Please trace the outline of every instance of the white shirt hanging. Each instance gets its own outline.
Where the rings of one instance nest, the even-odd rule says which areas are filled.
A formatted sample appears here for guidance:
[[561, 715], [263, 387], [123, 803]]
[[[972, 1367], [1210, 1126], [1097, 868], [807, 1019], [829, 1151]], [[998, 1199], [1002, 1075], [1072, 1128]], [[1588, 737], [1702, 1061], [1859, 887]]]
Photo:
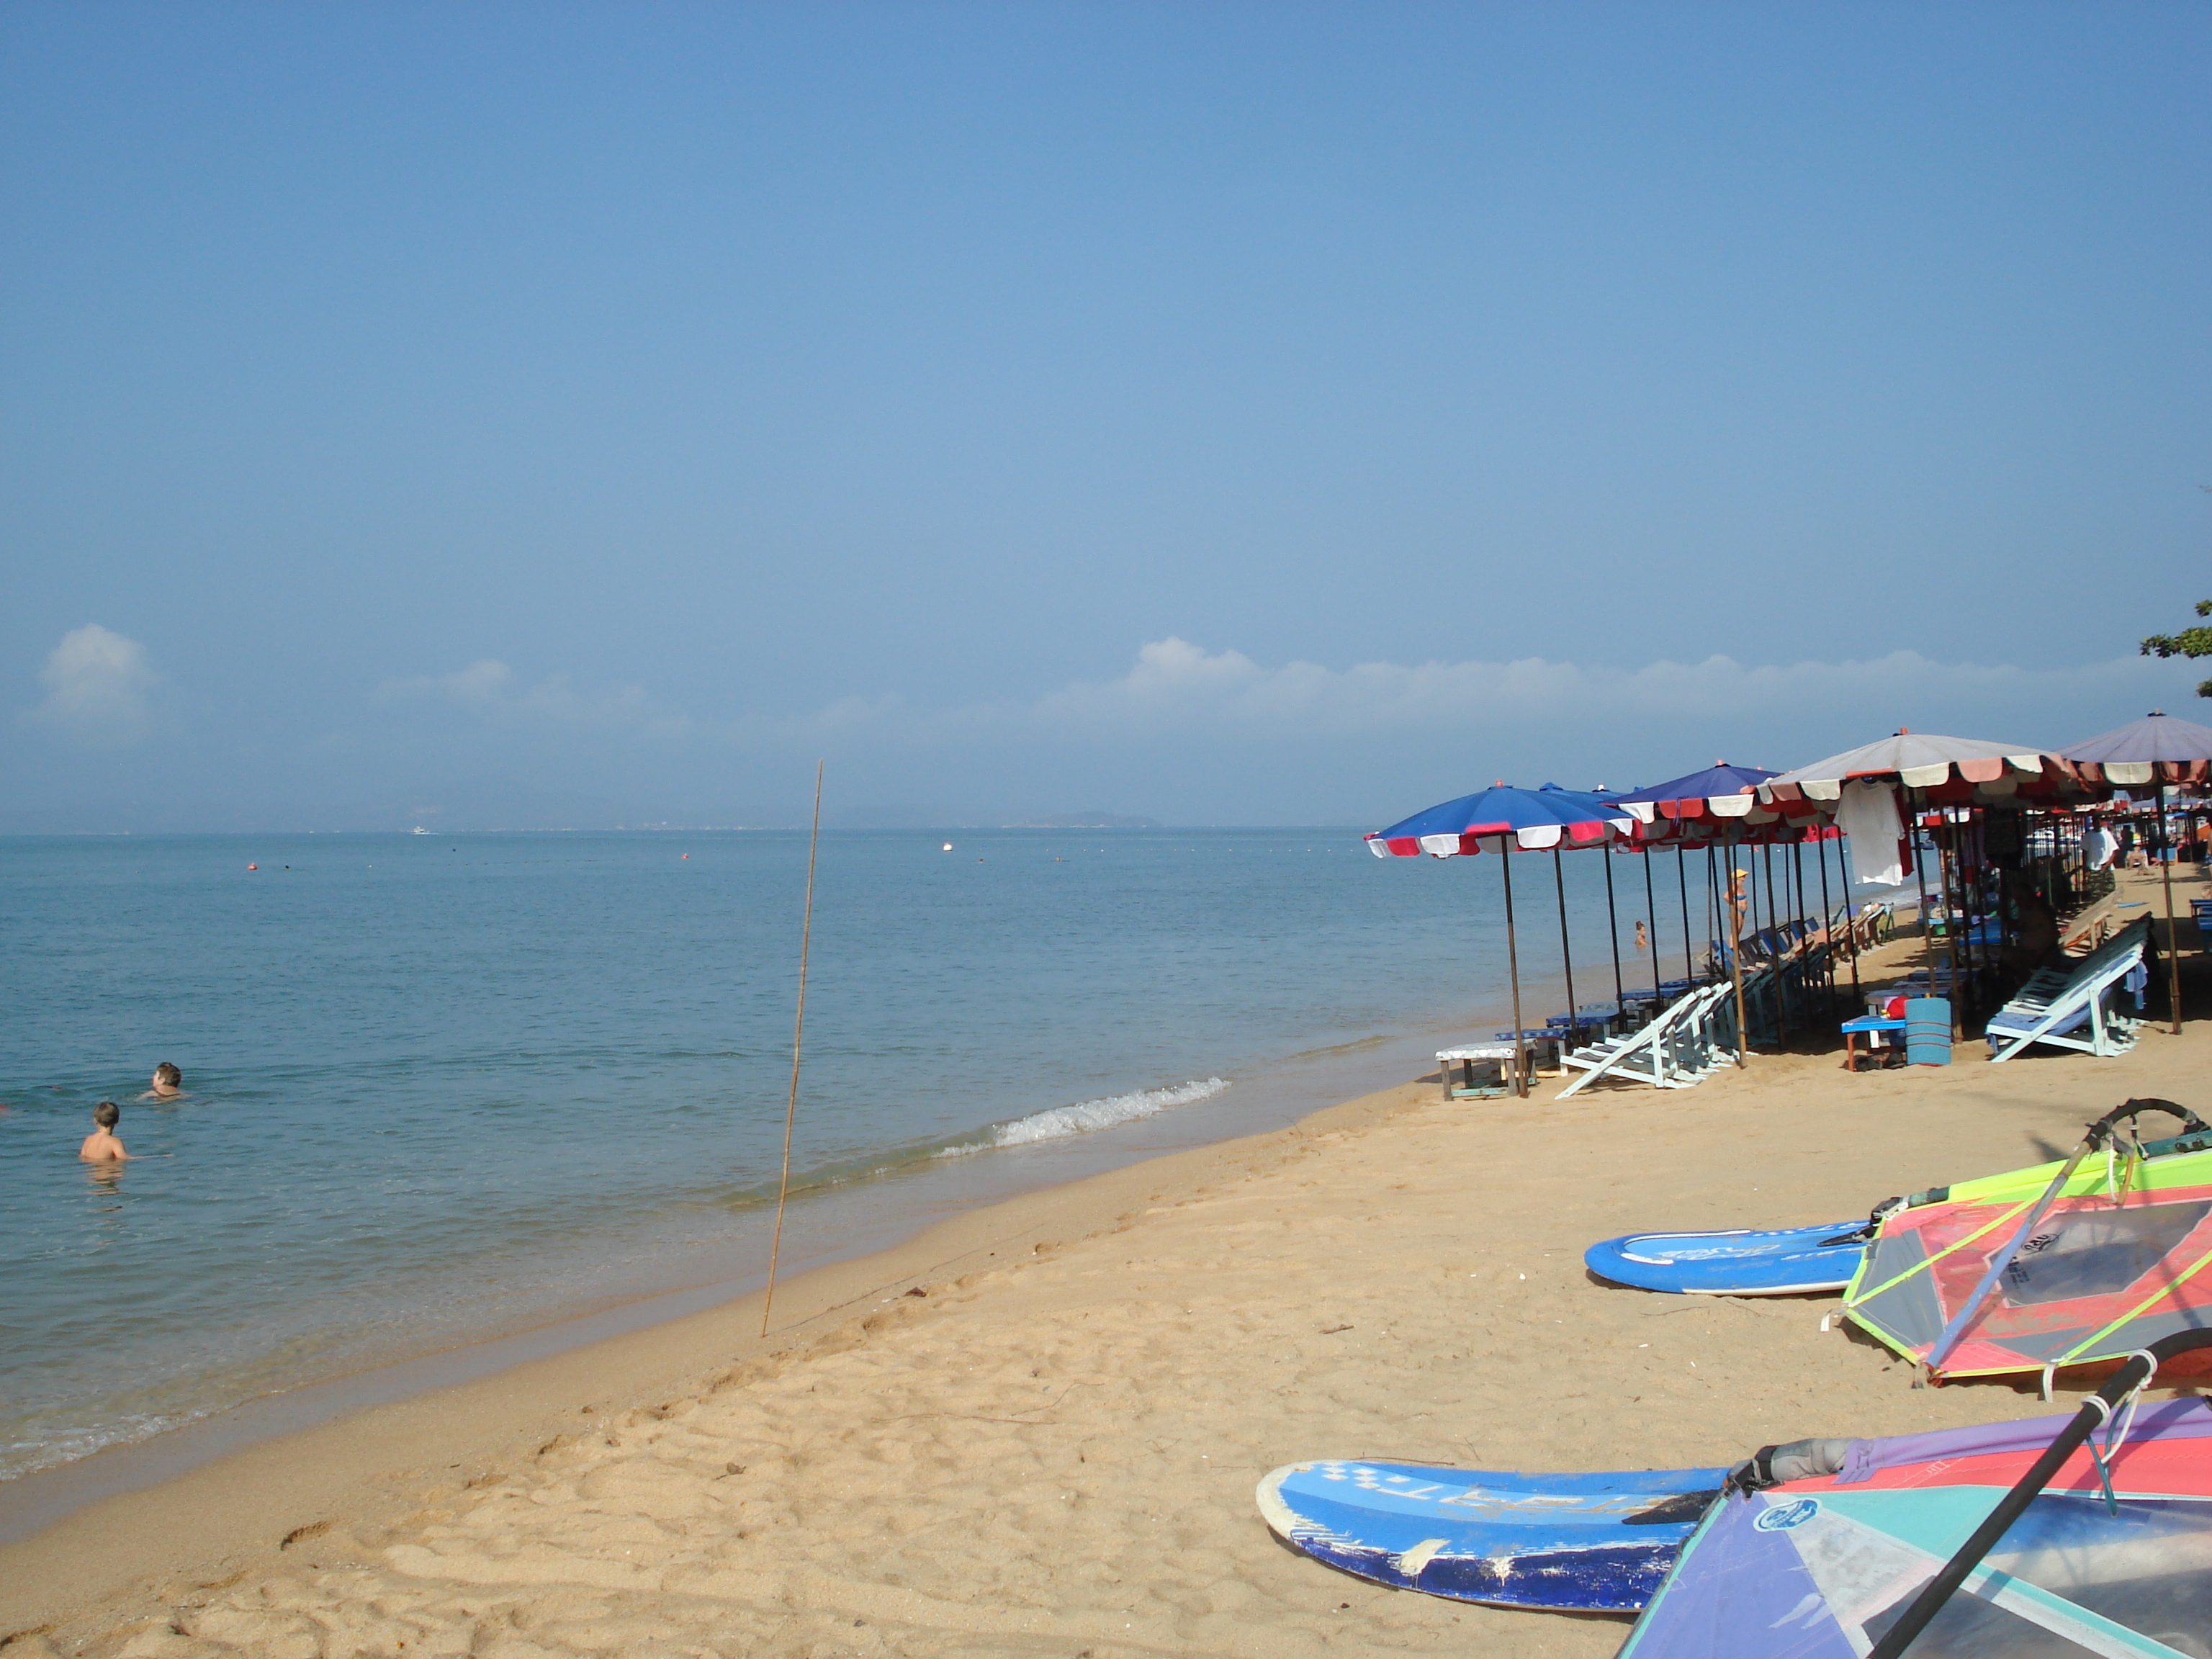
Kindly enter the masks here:
[[1844, 784], [1836, 815], [1837, 828], [1849, 839], [1850, 865], [1854, 882], [1862, 885], [1895, 885], [1903, 880], [1905, 872], [1900, 848], [1904, 832], [1893, 787], [1867, 779]]

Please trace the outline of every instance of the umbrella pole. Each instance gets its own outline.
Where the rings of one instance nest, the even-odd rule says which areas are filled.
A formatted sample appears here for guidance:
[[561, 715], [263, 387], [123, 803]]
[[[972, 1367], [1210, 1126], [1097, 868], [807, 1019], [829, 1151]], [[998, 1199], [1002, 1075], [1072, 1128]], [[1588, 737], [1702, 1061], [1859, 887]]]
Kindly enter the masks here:
[[1843, 838], [1839, 833], [1836, 839], [1838, 873], [1844, 899], [1846, 939], [1849, 945], [1854, 1015], [1863, 1009], [1863, 995], [1860, 976], [1858, 931], [1856, 926], [1858, 917], [1850, 893], [1850, 872], [1843, 847]]
[[1678, 885], [1685, 944], [1685, 962], [1686, 979], [1693, 988], [1697, 978], [1692, 961], [1689, 915], [1687, 905], [1685, 848], [1678, 842], [1677, 847]]
[[1517, 957], [1510, 867], [1510, 854], [1512, 837], [1510, 832], [1499, 837], [1499, 845], [1509, 959], [1509, 974], [1514, 1026], [1515, 1076], [1517, 1097], [1527, 1098], [1528, 1094], [1527, 1054], [1517, 973]]
[[1835, 956], [1834, 927], [1827, 875], [1825, 840], [1815, 842], [1816, 861], [1820, 875], [1822, 902], [1820, 939], [1825, 955], [1824, 967], [1826, 977], [1828, 1008], [1832, 1017], [1834, 1005], [1833, 967]]
[[[1790, 854], [1796, 890], [1796, 915], [1797, 921], [1802, 924], [1807, 921], [1808, 898], [1802, 862], [1802, 840], [1791, 842]], [[1832, 1004], [1832, 987], [1824, 982], [1827, 1002]]]
[[1911, 805], [1911, 790], [1904, 790], [1908, 809], [1907, 848], [1913, 860], [1919, 911], [1919, 921], [1923, 934], [1923, 966], [1928, 970], [1932, 994], [1934, 973], [1932, 924], [1929, 915], [1923, 860], [1921, 855], [1919, 843], [1921, 830], [1918, 811]]
[[[1772, 948], [1780, 945], [1778, 930], [1779, 917], [1775, 891], [1771, 842], [1763, 843], [1759, 863], [1763, 869], [1766, 916], [1766, 932]], [[1778, 1045], [1786, 1048], [1789, 1036], [1789, 1011], [1791, 1000], [1786, 962], [1778, 951], [1776, 957], [1775, 1000], [1778, 1024]]]
[[1555, 845], [1553, 849], [1559, 916], [1566, 992], [1570, 1006], [1568, 1012], [1570, 1040], [1571, 1046], [1579, 1047], [1579, 1015], [1572, 975], [1571, 956], [1564, 896], [1563, 867], [1559, 848]]
[[2177, 934], [2172, 897], [2172, 849], [2166, 823], [2166, 787], [2161, 781], [2158, 793], [2158, 816], [2168, 948], [2168, 969], [2172, 1034], [2179, 1036], [2181, 1031], [2181, 998]]
[[1711, 952], [1719, 943], [1718, 927], [1714, 906], [1712, 886], [1714, 851], [1711, 843], [1701, 848], [1705, 865], [1706, 882], [1701, 890], [1700, 906], [1701, 928], [1708, 933], [1709, 945], [1707, 960], [1709, 977], [1717, 978], [1724, 969], [1724, 963], [1715, 959]]
[[1975, 975], [1976, 1007], [1978, 1012], [1981, 998], [1994, 981], [1991, 936], [1996, 930], [1988, 925], [1992, 921], [1988, 889], [1990, 870], [1988, 809], [1983, 809], [1967, 836], [1967, 846], [1974, 859], [1972, 878], [1975, 921], [1969, 940]]
[[1722, 920], [1722, 902], [1716, 884], [1715, 848], [1709, 842], [1705, 848], [1707, 881], [1702, 898], [1706, 929], [1711, 945], [1723, 950], [1723, 960], [1711, 963], [1717, 978], [1725, 970], [1727, 950], [1723, 937], [1728, 928]]
[[1619, 939], [1614, 886], [1610, 860], [1613, 854], [1609, 842], [1600, 849], [1606, 860], [1604, 865], [1608, 911], [1609, 935], [1611, 939], [1613, 975], [1616, 993], [1615, 1014], [1617, 1019], [1621, 1013], [1620, 1004], [1625, 999], [1619, 949]]
[[1961, 973], [1960, 948], [1964, 917], [1963, 896], [1957, 885], [1959, 860], [1956, 827], [1950, 820], [1948, 808], [1943, 810], [1943, 846], [1940, 854], [1942, 886], [1947, 914], [1945, 935], [1952, 1040], [1958, 1042], [1961, 1035], [1961, 1009], [1966, 985]]
[[1654, 851], [1647, 843], [1642, 849], [1647, 892], [1647, 942], [1654, 980], [1653, 993], [1656, 1006], [1663, 1007], [1667, 1000], [1660, 989], [1664, 973], [1660, 965], [1660, 955], [1656, 927], [1656, 895], [1651, 867]]
[[1972, 988], [1976, 1006], [1978, 1003], [1983, 951], [1979, 945], [1981, 896], [1979, 866], [1975, 861], [1974, 825], [1971, 820], [1955, 824], [1953, 833], [1954, 855], [1964, 921], [1960, 933], [1959, 953], [1964, 959], [1965, 983]]
[[[1736, 1038], [1736, 1064], [1740, 1069], [1747, 1065], [1747, 1026], [1741, 964], [1741, 939], [1730, 939], [1728, 953], [1738, 1022]], [[1732, 824], [1728, 832], [1729, 864], [1732, 872], [1734, 844]], [[1729, 923], [1727, 932], [1739, 932], [1735, 922], [1735, 913], [1732, 903], [1729, 907]]]
[[1806, 921], [1806, 904], [1807, 897], [1802, 865], [1802, 840], [1790, 842], [1788, 856], [1790, 865], [1791, 879], [1794, 884], [1793, 920], [1801, 923]]

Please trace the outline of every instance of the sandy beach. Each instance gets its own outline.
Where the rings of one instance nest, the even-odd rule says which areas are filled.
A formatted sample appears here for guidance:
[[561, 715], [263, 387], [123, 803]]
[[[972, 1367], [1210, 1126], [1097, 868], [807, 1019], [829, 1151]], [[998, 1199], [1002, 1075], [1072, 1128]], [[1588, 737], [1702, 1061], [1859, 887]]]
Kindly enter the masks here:
[[1318, 1113], [1291, 1129], [1172, 1156], [945, 1220], [897, 1249], [816, 1273], [781, 1290], [765, 1342], [757, 1297], [245, 1449], [154, 1488], [101, 1501], [0, 1553], [0, 1626], [9, 1659], [57, 1654], [162, 1659], [217, 1656], [735, 1654], [1611, 1654], [1626, 1621], [1506, 1613], [1369, 1586], [1291, 1553], [1261, 1523], [1252, 1488], [1267, 1468], [1319, 1455], [1370, 1455], [1498, 1468], [1581, 1469], [1719, 1462], [1799, 1435], [1881, 1435], [2058, 1410], [2006, 1383], [1913, 1389], [1906, 1369], [1863, 1338], [1821, 1325], [1835, 1298], [1680, 1299], [1601, 1286], [1581, 1266], [1589, 1242], [1639, 1226], [1792, 1225], [1855, 1215], [1885, 1195], [2063, 1155], [2086, 1120], [2133, 1095], [2211, 1109], [2212, 1035], [2197, 1024], [2176, 1038], [2154, 1024], [2118, 1060], [2054, 1054], [1991, 1067], [1972, 1042], [1949, 1067], [1848, 1075], [1832, 1054], [1764, 1055], [1689, 1092], [1589, 1091], [1570, 1101], [1441, 1103], [1434, 1082], [1413, 1082]]

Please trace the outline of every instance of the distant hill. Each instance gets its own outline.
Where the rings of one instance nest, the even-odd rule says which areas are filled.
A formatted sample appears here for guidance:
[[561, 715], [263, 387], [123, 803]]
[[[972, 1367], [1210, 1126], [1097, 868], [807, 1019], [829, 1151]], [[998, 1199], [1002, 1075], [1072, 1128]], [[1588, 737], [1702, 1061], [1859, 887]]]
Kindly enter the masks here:
[[1160, 828], [1159, 821], [1147, 817], [1120, 815], [1095, 811], [1031, 817], [1004, 824], [1005, 829], [1121, 829], [1139, 830]]

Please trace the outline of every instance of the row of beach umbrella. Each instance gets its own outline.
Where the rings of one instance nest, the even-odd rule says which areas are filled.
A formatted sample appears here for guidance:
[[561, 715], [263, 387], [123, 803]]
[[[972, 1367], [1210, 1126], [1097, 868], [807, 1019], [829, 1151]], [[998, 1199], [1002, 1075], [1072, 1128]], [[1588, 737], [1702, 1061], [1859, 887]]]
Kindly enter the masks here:
[[[2155, 784], [2161, 799], [2171, 784], [2204, 784], [2212, 758], [2212, 729], [2157, 712], [2061, 751], [1905, 731], [1781, 775], [1722, 763], [1659, 785], [1623, 793], [1514, 787], [1503, 782], [1426, 809], [1366, 838], [1376, 855], [1449, 857], [1517, 851], [1552, 853], [1570, 1011], [1576, 1007], [1560, 854], [1580, 849], [1770, 846], [1832, 839], [1847, 787], [1869, 785], [1915, 809], [1954, 807], [2059, 809], [2091, 796]], [[1514, 1031], [1516, 1088], [1526, 1093], [1525, 1032], [1521, 1005], [1510, 856], [1500, 857]], [[1744, 1029], [1740, 955], [1732, 936], [1727, 953], [1736, 987], [1739, 1062]], [[1611, 860], [1606, 866], [1608, 911], [1613, 905]], [[2170, 862], [2166, 908], [2172, 919]], [[1615, 945], [1616, 996], [1621, 987]]]

